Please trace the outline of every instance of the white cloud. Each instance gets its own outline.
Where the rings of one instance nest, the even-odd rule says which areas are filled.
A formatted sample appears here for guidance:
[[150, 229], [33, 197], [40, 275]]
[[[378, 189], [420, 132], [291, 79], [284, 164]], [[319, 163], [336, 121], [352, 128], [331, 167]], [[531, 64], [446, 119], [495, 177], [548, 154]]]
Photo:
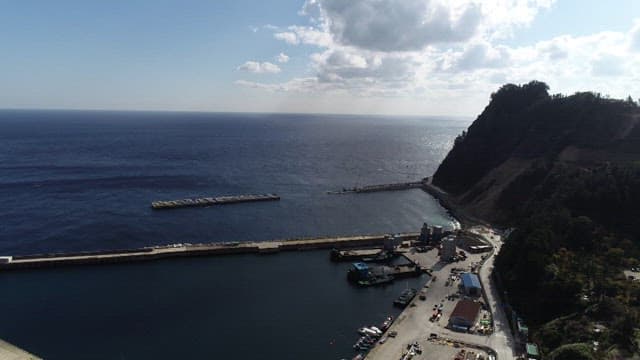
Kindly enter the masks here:
[[276, 61], [277, 61], [280, 63], [287, 63], [290, 59], [291, 58], [287, 55], [283, 53], [279, 53], [276, 57]]
[[473, 36], [478, 28], [482, 16], [479, 4], [470, 2], [456, 10], [444, 3], [438, 4], [431, 1], [397, 0], [368, 1], [348, 0], [325, 0], [317, 2], [324, 25], [337, 43], [366, 49], [384, 51], [405, 51], [420, 50], [429, 44], [445, 42], [458, 42], [466, 40]]
[[275, 64], [268, 62], [264, 62], [248, 61], [236, 68], [239, 70], [254, 73], [279, 73], [281, 70], [279, 66]]
[[[511, 34], [514, 28], [529, 25], [541, 9], [550, 7], [555, 0], [379, 0], [375, 1], [359, 0], [307, 0], [301, 13], [310, 17], [317, 26], [313, 29], [328, 34], [336, 44], [370, 50], [390, 52], [395, 51], [419, 51], [430, 45], [458, 43], [467, 41], [475, 37], [500, 38]], [[300, 35], [294, 30], [290, 34]]]
[[274, 37], [279, 40], [282, 40], [289, 44], [296, 45], [300, 42], [296, 34], [292, 32], [279, 32], [274, 34]]
[[501, 68], [507, 66], [510, 61], [509, 49], [504, 46], [493, 47], [490, 43], [483, 41], [479, 41], [467, 45], [462, 52], [455, 55], [449, 71], [471, 71], [483, 68]]
[[605, 55], [592, 60], [591, 63], [592, 68], [590, 73], [595, 76], [618, 76], [623, 75], [625, 71], [624, 60], [623, 58], [613, 55]]
[[630, 32], [630, 46], [631, 50], [638, 51], [640, 52], [640, 20], [636, 20], [635, 24], [631, 31]]
[[627, 96], [626, 92], [638, 93], [640, 80], [640, 19], [626, 32], [601, 32], [583, 36], [562, 35], [525, 46], [505, 45], [504, 38], [512, 35], [519, 28], [529, 26], [540, 11], [553, 7], [553, 0], [307, 0], [300, 13], [311, 21], [309, 26], [293, 25], [274, 29], [274, 37], [294, 46], [302, 44], [317, 48], [309, 57], [308, 73], [278, 84], [240, 81], [238, 85], [275, 92], [294, 92], [333, 95], [335, 99], [389, 97], [430, 101], [438, 106], [475, 103], [478, 108], [467, 110], [471, 112], [480, 111], [486, 103], [488, 94], [505, 82], [523, 83], [535, 79], [547, 82], [554, 92], [572, 93], [576, 91], [593, 90], [616, 96]]

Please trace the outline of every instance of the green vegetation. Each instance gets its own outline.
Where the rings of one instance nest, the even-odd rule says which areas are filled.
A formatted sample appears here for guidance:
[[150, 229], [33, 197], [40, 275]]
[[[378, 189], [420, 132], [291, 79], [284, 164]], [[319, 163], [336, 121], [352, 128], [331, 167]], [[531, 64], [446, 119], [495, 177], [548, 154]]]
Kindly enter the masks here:
[[532, 338], [549, 359], [606, 359], [638, 353], [636, 330], [640, 316], [640, 282], [627, 279], [623, 271], [640, 265], [640, 111], [632, 100], [613, 100], [591, 93], [578, 93], [571, 96], [549, 95], [547, 85], [538, 81], [521, 86], [506, 85], [493, 95], [491, 102], [470, 128], [457, 139], [453, 148], [434, 176], [433, 182], [453, 195], [462, 208], [472, 213], [486, 207], [495, 215], [490, 220], [515, 229], [504, 245], [496, 261], [496, 269], [511, 304], [532, 330]]
[[551, 353], [549, 357], [552, 360], [593, 360], [594, 358], [588, 345], [584, 344], [576, 343], [578, 344], [570, 344], [564, 345], [558, 348]]

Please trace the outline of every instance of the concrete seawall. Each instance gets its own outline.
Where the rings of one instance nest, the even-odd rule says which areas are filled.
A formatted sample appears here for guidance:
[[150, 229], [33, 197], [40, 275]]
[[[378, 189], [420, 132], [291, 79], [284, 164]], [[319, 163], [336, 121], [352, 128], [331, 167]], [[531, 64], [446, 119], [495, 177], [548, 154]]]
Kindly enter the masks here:
[[453, 217], [463, 224], [463, 228], [478, 225], [490, 226], [484, 221], [473, 217], [462, 211], [449, 194], [431, 183], [431, 178], [427, 179], [423, 180], [421, 188], [437, 200], [449, 213]]
[[27, 352], [11, 344], [0, 339], [0, 359], [5, 360], [41, 360], [41, 358]]
[[[18, 256], [13, 256], [10, 262], [0, 264], [0, 271], [74, 265], [102, 264], [156, 260], [161, 258], [225, 255], [254, 253], [259, 254], [275, 253], [283, 251], [299, 251], [320, 249], [382, 246], [387, 233], [378, 235], [369, 235], [338, 237], [311, 238], [250, 242], [217, 243], [197, 244], [178, 244], [134, 249], [71, 253], [61, 253]], [[398, 235], [403, 241], [417, 239], [419, 233], [403, 233]]]

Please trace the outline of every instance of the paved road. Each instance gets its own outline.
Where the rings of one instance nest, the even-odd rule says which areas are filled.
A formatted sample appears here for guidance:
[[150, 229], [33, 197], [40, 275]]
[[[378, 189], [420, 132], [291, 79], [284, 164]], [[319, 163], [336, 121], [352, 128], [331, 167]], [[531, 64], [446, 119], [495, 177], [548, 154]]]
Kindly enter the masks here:
[[487, 300], [493, 314], [495, 331], [489, 338], [488, 344], [497, 354], [499, 360], [510, 359], [514, 359], [517, 355], [515, 351], [516, 343], [509, 326], [504, 310], [500, 304], [497, 290], [490, 276], [493, 270], [495, 257], [499, 252], [502, 244], [500, 236], [492, 230], [485, 227], [477, 226], [469, 230], [481, 236], [493, 245], [494, 250], [491, 256], [481, 268], [479, 272], [480, 277], [486, 292]]
[[[501, 244], [499, 235], [486, 228], [476, 227], [471, 229], [475, 233], [483, 237], [493, 245], [495, 250], [486, 260], [479, 273], [482, 282], [486, 289], [488, 304], [494, 317], [494, 333], [489, 336], [455, 332], [445, 328], [449, 316], [456, 302], [444, 300], [447, 296], [456, 292], [456, 285], [450, 286], [445, 286], [445, 282], [450, 274], [451, 268], [466, 268], [481, 260], [481, 255], [469, 255], [468, 261], [450, 264], [438, 262], [436, 251], [431, 251], [425, 254], [408, 254], [406, 255], [426, 266], [432, 265], [433, 273], [438, 279], [429, 285], [427, 300], [423, 301], [416, 298], [411, 305], [404, 310], [388, 331], [398, 331], [397, 339], [392, 338], [383, 344], [373, 348], [367, 356], [367, 360], [377, 359], [392, 360], [400, 358], [408, 343], [426, 339], [432, 332], [450, 340], [490, 348], [496, 353], [499, 360], [508, 360], [515, 359], [516, 353], [512, 350], [515, 346], [504, 312], [500, 307], [497, 298], [497, 293], [492, 281], [489, 277], [493, 268], [495, 254], [499, 251]], [[433, 311], [433, 306], [443, 304], [443, 316], [439, 322], [430, 322], [429, 318]], [[413, 359], [430, 359], [429, 354], [425, 353]]]

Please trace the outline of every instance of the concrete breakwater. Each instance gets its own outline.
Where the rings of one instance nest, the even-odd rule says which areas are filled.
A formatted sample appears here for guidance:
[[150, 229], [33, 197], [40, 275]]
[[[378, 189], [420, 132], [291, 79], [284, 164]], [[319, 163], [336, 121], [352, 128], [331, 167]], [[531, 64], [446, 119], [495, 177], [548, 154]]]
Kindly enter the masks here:
[[191, 198], [178, 200], [164, 201], [155, 201], [151, 203], [152, 209], [169, 209], [185, 207], [210, 206], [215, 205], [220, 205], [247, 202], [270, 201], [276, 201], [281, 199], [277, 194], [259, 194], [257, 195], [244, 195], [224, 196], [200, 198]]
[[[199, 244], [175, 244], [134, 249], [69, 253], [57, 253], [4, 257], [8, 261], [0, 263], [0, 270], [7, 270], [75, 265], [98, 264], [144, 261], [175, 257], [205, 256], [254, 253], [259, 254], [274, 253], [282, 251], [297, 251], [321, 249], [382, 246], [385, 239], [389, 234], [382, 234], [378, 235], [368, 235], [337, 237], [311, 238], [248, 242], [205, 243]], [[416, 240], [420, 233], [402, 233], [395, 235], [403, 241]]]
[[361, 187], [345, 188], [341, 190], [335, 191], [328, 191], [327, 194], [337, 194], [358, 193], [377, 192], [384, 191], [388, 191], [405, 190], [415, 188], [421, 188], [423, 184], [422, 181], [416, 181], [412, 182], [392, 183], [387, 184], [371, 185]]

